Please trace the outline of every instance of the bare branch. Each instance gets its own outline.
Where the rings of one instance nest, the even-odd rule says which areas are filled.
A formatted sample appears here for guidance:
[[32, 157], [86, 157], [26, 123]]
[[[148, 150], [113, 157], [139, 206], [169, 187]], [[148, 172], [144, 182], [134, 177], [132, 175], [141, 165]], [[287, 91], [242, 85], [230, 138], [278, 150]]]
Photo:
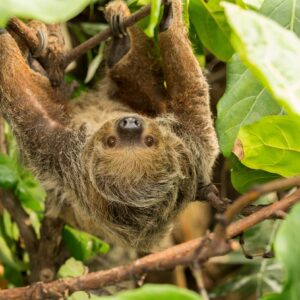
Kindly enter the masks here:
[[[69, 51], [70, 52], [66, 53], [62, 60], [63, 66], [63, 68], [65, 68], [73, 61], [77, 59], [82, 55], [88, 51], [90, 49], [98, 45], [103, 41], [107, 40], [111, 35], [112, 37], [112, 32], [110, 28], [107, 29], [102, 31], [83, 43]], [[133, 14], [124, 21], [124, 25], [125, 27], [129, 27], [133, 25], [140, 20], [149, 15], [152, 6], [148, 5], [143, 7], [135, 13]]]
[[[195, 252], [199, 253], [197, 259], [202, 263], [211, 257], [221, 255], [231, 250], [231, 247], [220, 249], [214, 248], [214, 240], [218, 237], [211, 234], [207, 237], [196, 239], [190, 241], [170, 248], [160, 252], [146, 256], [133, 262], [133, 263], [108, 270], [91, 273], [77, 278], [59, 280], [49, 283], [36, 283], [26, 287], [0, 291], [0, 300], [14, 299], [23, 300], [46, 299], [47, 297], [53, 299], [59, 299], [64, 297], [68, 294], [81, 290], [92, 290], [115, 284], [129, 279], [133, 276], [139, 276], [147, 272], [157, 270], [171, 269], [178, 265], [187, 265], [195, 262]], [[300, 189], [297, 189], [295, 192], [249, 216], [228, 226], [226, 233], [226, 239], [234, 237], [253, 226], [275, 214], [278, 211], [285, 211], [300, 199]], [[265, 185], [259, 189], [263, 193], [290, 186], [299, 184], [299, 177], [289, 179], [285, 179]], [[247, 193], [248, 196], [241, 199], [242, 203], [254, 198], [251, 193]], [[199, 245], [203, 246], [199, 250]], [[207, 240], [211, 242], [203, 242]]]

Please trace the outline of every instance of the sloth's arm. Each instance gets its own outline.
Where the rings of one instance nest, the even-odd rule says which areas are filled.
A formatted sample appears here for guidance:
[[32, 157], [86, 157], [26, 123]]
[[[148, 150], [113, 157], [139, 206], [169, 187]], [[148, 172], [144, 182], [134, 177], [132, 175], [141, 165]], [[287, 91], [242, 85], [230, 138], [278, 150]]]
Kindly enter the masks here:
[[[164, 6], [165, 14], [164, 19], [171, 20], [170, 25], [161, 24], [160, 28], [159, 41], [163, 63], [164, 74], [167, 86], [168, 93], [171, 99], [169, 106], [169, 110], [175, 114], [191, 133], [197, 135], [199, 138], [214, 137], [214, 133], [209, 102], [208, 85], [194, 54], [189, 40], [187, 35], [187, 31], [183, 23], [182, 17], [181, 0], [174, 0]], [[207, 145], [213, 148], [214, 145]]]
[[[127, 35], [121, 21], [130, 16], [130, 12], [125, 2], [121, 0], [115, 0], [108, 4], [105, 11], [106, 18], [115, 34], [108, 49], [107, 54], [108, 73], [111, 79], [116, 82], [118, 87], [117, 96], [124, 102], [139, 112], [153, 114], [161, 113], [165, 107], [165, 89], [163, 83], [163, 76], [160, 64], [154, 52], [154, 46], [152, 41], [136, 25], [128, 28], [127, 29]], [[116, 20], [120, 20], [118, 23]]]
[[202, 172], [200, 180], [205, 184], [209, 184], [212, 167], [218, 152], [218, 148], [217, 141], [212, 119], [209, 101], [208, 85], [199, 65], [193, 53], [182, 18], [181, 0], [172, 0], [164, 6], [164, 15], [160, 27], [159, 41], [163, 63], [164, 74], [168, 92], [170, 99], [168, 110], [174, 114], [182, 125], [185, 135], [191, 141], [190, 145], [192, 145], [200, 164], [199, 169]]
[[1, 29], [0, 34], [0, 105], [2, 113], [11, 126], [23, 155], [31, 161], [34, 161], [37, 168], [41, 167], [47, 168], [56, 164], [62, 152], [67, 151], [69, 143], [75, 134], [69, 127], [69, 119], [63, 106], [59, 102], [56, 94], [47, 78], [31, 70], [25, 62], [23, 57], [14, 39], [5, 30]]

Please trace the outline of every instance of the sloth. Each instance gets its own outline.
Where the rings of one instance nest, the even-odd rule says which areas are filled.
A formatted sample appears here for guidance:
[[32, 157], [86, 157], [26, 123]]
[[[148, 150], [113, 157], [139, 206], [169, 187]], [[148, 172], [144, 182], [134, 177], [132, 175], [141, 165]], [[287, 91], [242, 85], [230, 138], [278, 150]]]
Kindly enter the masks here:
[[31, 69], [12, 35], [2, 28], [0, 32], [0, 110], [10, 125], [15, 136], [24, 162], [40, 180], [47, 193], [47, 214], [52, 217], [60, 217], [77, 227], [118, 244], [132, 247], [141, 251], [149, 251], [165, 236], [180, 211], [191, 201], [195, 200], [199, 191], [203, 191], [211, 185], [212, 169], [218, 153], [218, 146], [209, 105], [208, 86], [192, 50], [182, 18], [181, 0], [173, 0], [166, 3], [159, 27], [158, 40], [159, 52], [154, 46], [152, 41], [136, 25], [125, 29], [123, 20], [131, 14], [124, 1], [116, 0], [106, 6], [105, 15], [113, 34], [106, 52], [106, 75], [94, 90], [87, 92], [74, 101], [62, 102], [47, 77]]

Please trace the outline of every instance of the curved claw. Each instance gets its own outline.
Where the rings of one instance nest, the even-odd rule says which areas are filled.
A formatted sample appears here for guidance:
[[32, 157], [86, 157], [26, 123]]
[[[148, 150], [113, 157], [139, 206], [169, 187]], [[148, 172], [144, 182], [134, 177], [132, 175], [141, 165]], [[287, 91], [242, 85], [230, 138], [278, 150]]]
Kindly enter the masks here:
[[124, 20], [122, 15], [116, 14], [117, 15], [112, 15], [110, 22], [110, 26], [114, 37], [122, 38], [126, 36], [127, 36], [127, 32], [125, 27], [124, 24]]
[[164, 9], [163, 16], [160, 22], [159, 27], [159, 32], [163, 32], [167, 30], [170, 26], [172, 22], [173, 17], [172, 0], [166, 0], [164, 4]]
[[37, 35], [39, 42], [39, 46], [34, 52], [32, 55], [34, 57], [39, 57], [43, 51], [47, 48], [48, 44], [48, 34], [45, 30], [39, 29], [37, 31]]

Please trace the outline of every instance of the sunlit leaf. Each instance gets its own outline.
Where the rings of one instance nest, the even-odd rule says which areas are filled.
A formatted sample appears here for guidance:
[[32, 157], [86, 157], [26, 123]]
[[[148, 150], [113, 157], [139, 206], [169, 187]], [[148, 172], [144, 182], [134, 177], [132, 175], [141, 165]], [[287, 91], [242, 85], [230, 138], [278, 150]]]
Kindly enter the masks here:
[[73, 258], [70, 258], [59, 268], [58, 275], [59, 278], [73, 277], [77, 277], [82, 275], [84, 274], [86, 269], [84, 265], [81, 261], [78, 261]]
[[92, 235], [85, 232], [74, 229], [69, 226], [65, 226], [63, 233], [64, 242], [66, 246], [70, 252], [73, 257], [79, 260], [85, 260], [90, 258], [98, 254], [103, 254], [108, 252], [109, 248], [108, 244]]
[[158, 24], [160, 12], [161, 0], [151, 0], [151, 10], [149, 23], [147, 27], [144, 31], [149, 37], [153, 37], [154, 35], [154, 30], [157, 24]]
[[260, 10], [260, 13], [267, 16], [273, 20], [277, 22], [284, 27], [296, 33], [297, 36], [300, 37], [300, 0], [264, 0]]
[[273, 96], [288, 112], [293, 113], [300, 114], [300, 80], [299, 76], [300, 64], [300, 41], [294, 33], [283, 28], [276, 23], [254, 12], [244, 10], [235, 5], [224, 3], [227, 19], [233, 31], [232, 40], [235, 49], [245, 63], [257, 77], [269, 90]]
[[248, 7], [252, 8], [256, 10], [260, 9], [264, 1], [265, 0], [242, 0], [244, 4]]
[[83, 10], [90, 2], [90, 0], [42, 0], [44, 1], [36, 0], [1, 0], [0, 5], [0, 26], [4, 26], [5, 23], [10, 17], [15, 16], [30, 19], [38, 19], [47, 23], [56, 23], [63, 22], [75, 16]]
[[282, 112], [281, 108], [273, 99], [269, 93], [256, 79], [249, 69], [247, 69], [236, 55], [230, 60], [227, 69], [227, 76], [228, 80], [225, 94], [218, 103], [217, 110], [218, 108], [217, 129], [220, 146], [222, 151], [225, 156], [229, 156], [231, 152], [234, 142], [241, 127], [256, 121], [267, 115], [278, 114]]
[[236, 154], [243, 164], [252, 169], [260, 169], [269, 172], [279, 174], [286, 177], [300, 174], [300, 142], [299, 138], [300, 126], [300, 118], [289, 116], [268, 116], [253, 124], [243, 127], [238, 134], [238, 139], [233, 151]]
[[230, 29], [226, 21], [223, 8], [219, 5], [221, 1], [217, 0], [208, 1], [202, 0], [190, 0], [189, 11], [190, 19], [200, 39], [204, 46], [220, 59], [226, 61], [231, 57], [234, 51], [229, 41], [230, 33]]

